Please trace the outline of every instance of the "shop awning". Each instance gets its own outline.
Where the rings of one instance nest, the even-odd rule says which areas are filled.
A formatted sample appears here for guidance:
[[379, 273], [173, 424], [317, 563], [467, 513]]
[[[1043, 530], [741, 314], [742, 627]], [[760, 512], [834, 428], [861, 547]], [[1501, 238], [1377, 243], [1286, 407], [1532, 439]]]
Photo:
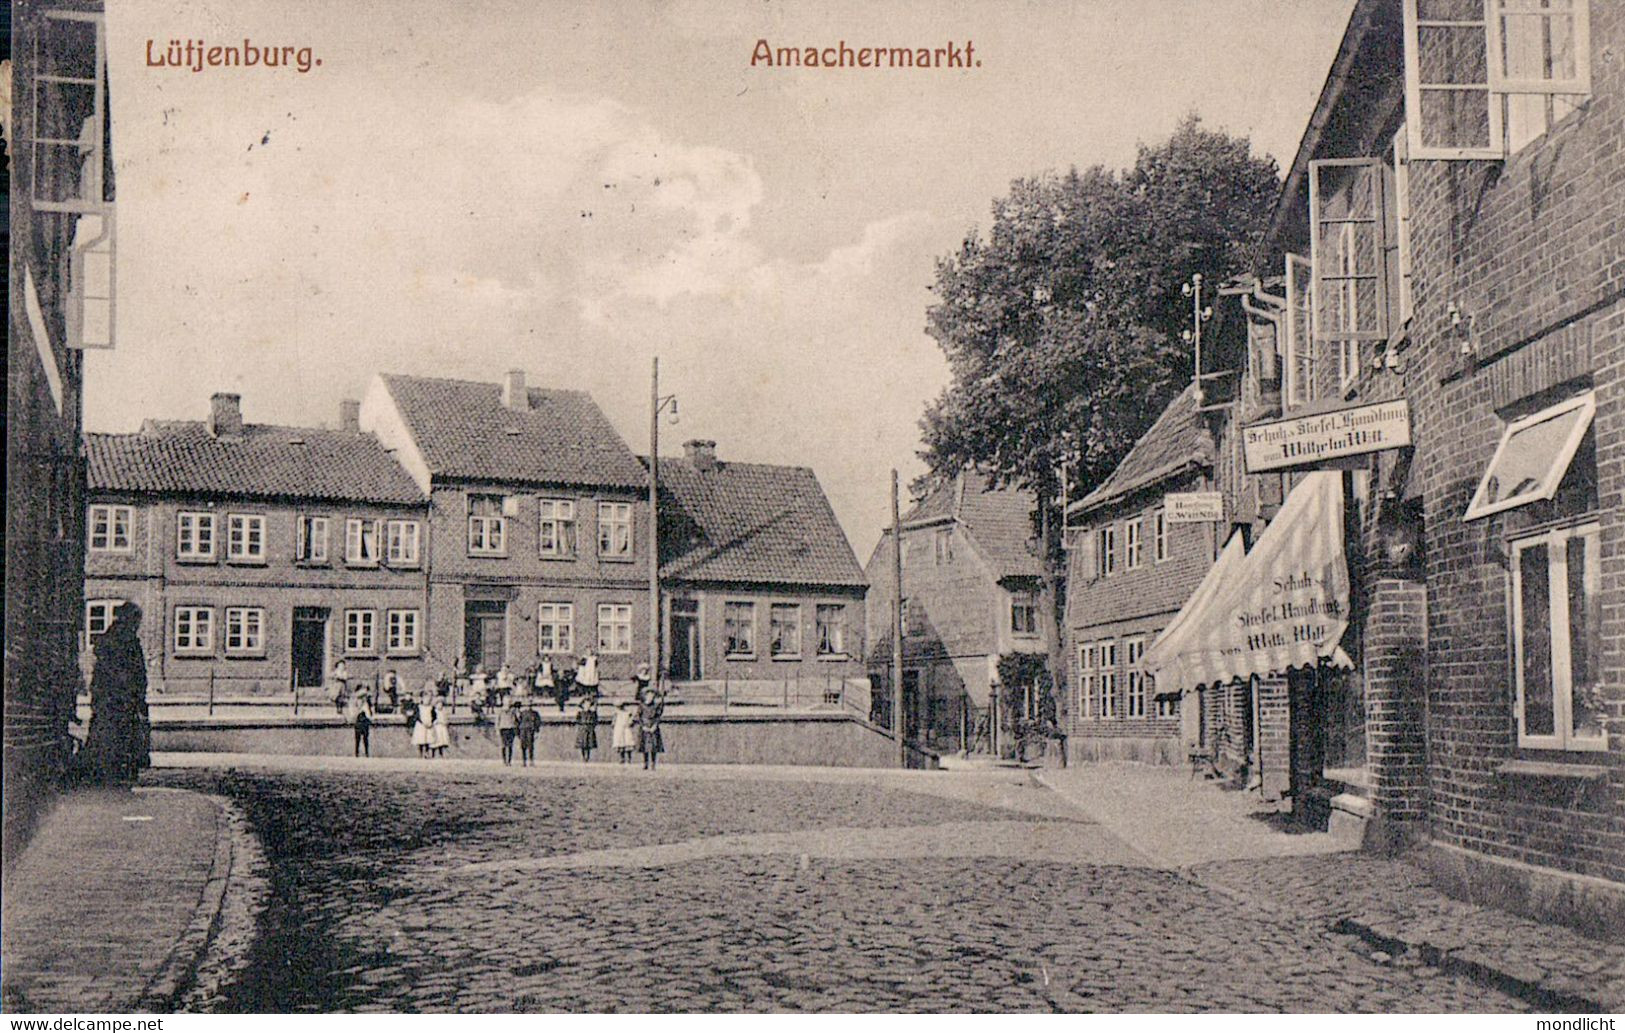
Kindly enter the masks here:
[[1299, 482], [1251, 551], [1239, 557], [1239, 536], [1233, 536], [1218, 561], [1167, 630], [1148, 649], [1142, 661], [1163, 690], [1186, 689], [1257, 675], [1279, 674], [1291, 668], [1314, 666], [1325, 660], [1344, 667], [1353, 666], [1339, 647], [1348, 616], [1348, 575], [1343, 549], [1343, 500], [1340, 472], [1318, 470]]

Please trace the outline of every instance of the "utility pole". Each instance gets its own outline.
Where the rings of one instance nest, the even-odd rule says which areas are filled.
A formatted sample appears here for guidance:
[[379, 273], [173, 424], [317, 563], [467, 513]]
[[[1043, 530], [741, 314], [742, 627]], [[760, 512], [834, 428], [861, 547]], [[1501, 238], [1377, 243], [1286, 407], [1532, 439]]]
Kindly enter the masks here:
[[893, 641], [892, 660], [892, 697], [893, 729], [897, 745], [898, 767], [907, 768], [907, 748], [905, 740], [903, 677], [903, 592], [898, 473], [894, 467], [891, 472], [891, 496], [893, 555], [893, 577], [894, 591], [892, 611], [892, 637]]
[[676, 395], [662, 397], [659, 392], [659, 366], [657, 356], [652, 359], [651, 379], [649, 480], [648, 488], [650, 511], [648, 548], [649, 554], [649, 661], [651, 684], [658, 688], [664, 681], [661, 665], [661, 610], [659, 564], [658, 478], [659, 474], [659, 417], [661, 412], [669, 406], [674, 424], [678, 414]]

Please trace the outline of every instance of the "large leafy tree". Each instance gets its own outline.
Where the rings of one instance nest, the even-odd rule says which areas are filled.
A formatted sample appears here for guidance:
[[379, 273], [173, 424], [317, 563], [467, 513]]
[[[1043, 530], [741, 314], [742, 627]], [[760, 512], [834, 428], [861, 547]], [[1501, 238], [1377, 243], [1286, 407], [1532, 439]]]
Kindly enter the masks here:
[[1133, 168], [1119, 172], [1097, 167], [1015, 180], [1008, 196], [994, 201], [992, 224], [985, 237], [972, 232], [955, 254], [939, 259], [927, 329], [948, 357], [954, 382], [927, 410], [921, 422], [930, 473], [945, 476], [967, 465], [980, 465], [1000, 481], [1032, 488], [1046, 504], [1057, 496], [1056, 470], [1062, 458], [1074, 460], [1074, 484], [1084, 492], [1104, 478], [1191, 374], [1189, 349], [1179, 337], [1191, 310], [1180, 286], [1198, 271], [1211, 283], [1243, 270], [1260, 239], [1280, 187], [1277, 166], [1272, 158], [1253, 156], [1248, 140], [1205, 129], [1191, 116], [1162, 145], [1141, 147]]

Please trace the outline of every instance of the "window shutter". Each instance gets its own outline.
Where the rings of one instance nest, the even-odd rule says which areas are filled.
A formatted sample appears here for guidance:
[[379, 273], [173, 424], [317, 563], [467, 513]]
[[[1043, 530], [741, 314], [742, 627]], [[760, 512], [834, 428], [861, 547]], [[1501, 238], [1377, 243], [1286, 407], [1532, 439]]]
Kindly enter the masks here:
[[1406, 97], [1406, 123], [1409, 128], [1411, 157], [1421, 159], [1498, 159], [1504, 156], [1501, 103], [1492, 91], [1491, 28], [1488, 6], [1494, 0], [1403, 0]]
[[1314, 367], [1315, 360], [1313, 330], [1313, 266], [1308, 258], [1288, 253], [1285, 260], [1285, 273], [1287, 308], [1283, 355], [1283, 377], [1287, 406], [1306, 404], [1315, 397]]
[[1386, 247], [1382, 162], [1376, 158], [1315, 160], [1310, 163], [1311, 260], [1313, 269], [1313, 336], [1316, 341], [1386, 339], [1386, 276], [1383, 264]]
[[1589, 0], [1490, 0], [1487, 22], [1489, 62], [1489, 88], [1500, 94], [1590, 94]]

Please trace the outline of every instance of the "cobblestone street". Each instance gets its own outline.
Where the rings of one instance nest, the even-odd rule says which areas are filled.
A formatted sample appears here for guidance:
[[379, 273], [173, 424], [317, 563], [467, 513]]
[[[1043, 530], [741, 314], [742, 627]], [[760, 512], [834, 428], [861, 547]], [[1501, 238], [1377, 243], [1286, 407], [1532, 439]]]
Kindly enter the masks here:
[[174, 770], [157, 773], [157, 781], [234, 799], [263, 840], [272, 886], [256, 946], [236, 979], [194, 1004], [223, 1011], [411, 1010], [1246, 1011], [1521, 1011], [1521, 1002], [1427, 967], [1380, 964], [1353, 938], [1249, 908], [1176, 872], [1153, 868], [1132, 849], [1021, 773], [786, 775], [763, 770], [582, 773], [572, 768], [414, 770], [406, 765], [387, 771]]

